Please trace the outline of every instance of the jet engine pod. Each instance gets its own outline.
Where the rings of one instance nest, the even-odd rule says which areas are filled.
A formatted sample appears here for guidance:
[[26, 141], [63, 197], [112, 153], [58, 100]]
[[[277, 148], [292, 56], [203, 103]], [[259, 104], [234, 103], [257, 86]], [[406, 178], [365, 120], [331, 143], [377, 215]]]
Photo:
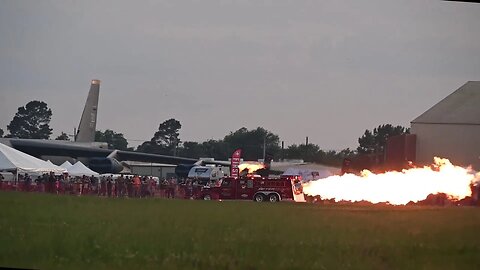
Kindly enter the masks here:
[[193, 166], [198, 166], [194, 164], [180, 164], [175, 167], [175, 174], [176, 174], [178, 178], [181, 178], [186, 179], [188, 176], [189, 172]]
[[120, 173], [123, 169], [123, 167], [119, 161], [113, 158], [91, 158], [89, 162], [89, 168], [101, 174], [106, 173]]

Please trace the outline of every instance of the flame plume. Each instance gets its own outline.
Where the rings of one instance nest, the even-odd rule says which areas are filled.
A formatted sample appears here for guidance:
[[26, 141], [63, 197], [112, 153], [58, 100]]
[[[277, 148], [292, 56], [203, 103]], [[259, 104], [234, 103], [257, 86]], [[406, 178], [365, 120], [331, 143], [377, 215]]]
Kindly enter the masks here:
[[342, 176], [332, 176], [327, 178], [309, 182], [303, 185], [303, 192], [308, 195], [315, 196], [319, 195], [323, 199], [333, 199], [336, 201], [349, 201], [353, 202], [362, 201], [368, 201], [374, 203], [386, 202], [395, 205], [404, 205], [410, 202], [417, 202], [425, 199], [430, 194], [445, 193], [450, 199], [459, 200], [472, 195], [471, 189], [470, 185], [480, 182], [480, 173], [475, 173], [470, 167], [466, 168], [453, 165], [448, 159], [434, 157], [434, 163], [431, 167], [413, 168], [399, 172], [392, 171], [380, 174], [375, 174], [367, 170], [362, 171], [360, 176], [352, 174], [346, 174]]
[[239, 165], [239, 171], [241, 172], [246, 169], [248, 170], [248, 174], [251, 174], [260, 169], [266, 168], [264, 167], [266, 166], [262, 163], [243, 163]]

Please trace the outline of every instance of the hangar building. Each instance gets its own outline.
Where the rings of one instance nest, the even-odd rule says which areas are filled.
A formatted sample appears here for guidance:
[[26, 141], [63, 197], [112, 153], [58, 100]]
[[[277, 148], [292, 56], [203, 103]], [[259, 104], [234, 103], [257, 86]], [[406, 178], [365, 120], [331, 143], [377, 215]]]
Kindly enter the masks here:
[[416, 135], [416, 162], [420, 164], [431, 164], [434, 156], [444, 157], [450, 159], [455, 165], [473, 165], [474, 169], [480, 170], [480, 81], [469, 81], [411, 122], [411, 133]]

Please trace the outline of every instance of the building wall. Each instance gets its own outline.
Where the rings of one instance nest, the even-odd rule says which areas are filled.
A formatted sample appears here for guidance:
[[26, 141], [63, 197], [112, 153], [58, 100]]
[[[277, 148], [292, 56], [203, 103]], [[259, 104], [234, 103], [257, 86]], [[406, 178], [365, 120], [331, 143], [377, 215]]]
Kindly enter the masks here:
[[420, 164], [432, 164], [434, 156], [449, 158], [453, 164], [463, 166], [472, 165], [476, 171], [480, 170], [480, 125], [445, 124], [434, 124], [412, 123], [410, 132], [417, 135], [416, 144], [416, 161]]
[[139, 166], [131, 165], [131, 168], [132, 174], [136, 174], [144, 176], [155, 176], [160, 178], [161, 179], [165, 178], [169, 178], [175, 175], [175, 166], [170, 166], [166, 167], [162, 166]]

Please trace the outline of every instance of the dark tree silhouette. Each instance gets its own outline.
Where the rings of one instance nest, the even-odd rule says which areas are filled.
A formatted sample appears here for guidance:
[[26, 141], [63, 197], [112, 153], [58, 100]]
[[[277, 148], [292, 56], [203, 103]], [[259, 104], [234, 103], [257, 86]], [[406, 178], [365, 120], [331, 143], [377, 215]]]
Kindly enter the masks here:
[[400, 126], [394, 126], [390, 124], [383, 124], [385, 125], [380, 125], [376, 128], [374, 128], [372, 133], [370, 130], [366, 130], [362, 136], [358, 139], [359, 145], [357, 149], [358, 152], [367, 154], [372, 153], [383, 153], [385, 149], [386, 142], [389, 136], [393, 136], [410, 133], [410, 129]]
[[64, 132], [61, 132], [61, 136], [60, 134], [56, 139], [55, 137], [55, 140], [59, 140], [70, 141], [70, 139], [68, 135]]
[[169, 119], [160, 124], [158, 130], [154, 135], [150, 141], [145, 142], [137, 148], [137, 151], [150, 153], [163, 154], [171, 154], [176, 155], [178, 145], [182, 142], [179, 138], [179, 130], [181, 129], [181, 125], [179, 121], [174, 119]]
[[[200, 143], [191, 141], [180, 144], [179, 133], [181, 125], [176, 119], [170, 119], [160, 124], [158, 131], [150, 141], [146, 141], [137, 148], [137, 151], [167, 155], [171, 155], [176, 153], [180, 156], [193, 158], [210, 157], [220, 160], [226, 160], [231, 157], [233, 151], [238, 148], [243, 148], [242, 157], [246, 160], [256, 160], [263, 158], [263, 149], [265, 143], [265, 152], [266, 156], [273, 156], [274, 160], [280, 158], [279, 136], [261, 127], [251, 130], [243, 127], [225, 136], [224, 139], [216, 140], [211, 139]], [[338, 152], [332, 150], [328, 151], [321, 150], [319, 146], [314, 144], [301, 145], [293, 145], [284, 150], [284, 154], [286, 158], [295, 159], [302, 159], [309, 162], [315, 162], [330, 165], [339, 166], [345, 157], [353, 156], [357, 153], [347, 148]]]
[[206, 154], [205, 149], [201, 143], [195, 142], [187, 141], [189, 142], [183, 142], [181, 149], [180, 147], [178, 152], [179, 156], [186, 157], [195, 158], [206, 157], [210, 156]]
[[7, 137], [12, 137], [28, 139], [48, 139], [52, 133], [52, 129], [48, 126], [51, 119], [52, 113], [51, 109], [49, 109], [46, 103], [41, 101], [31, 101], [25, 105], [27, 106], [17, 108], [18, 110], [13, 119], [7, 127], [10, 133]]
[[121, 133], [117, 133], [109, 129], [108, 129], [103, 132], [101, 131], [96, 131], [95, 136], [95, 141], [98, 142], [104, 142], [108, 143], [109, 148], [111, 148], [119, 150], [128, 150], [128, 143], [123, 134]]
[[263, 158], [264, 145], [265, 143], [265, 152], [275, 156], [278, 154], [280, 149], [279, 144], [279, 136], [261, 127], [257, 127], [256, 129], [252, 130], [242, 127], [236, 131], [231, 133], [224, 138], [225, 143], [230, 146], [231, 153], [234, 149], [241, 148], [243, 149], [243, 153], [244, 159], [249, 160], [254, 160], [258, 159]]
[[333, 166], [340, 166], [344, 158], [349, 157], [356, 155], [356, 151], [351, 151], [349, 148], [339, 151], [330, 150], [326, 151], [320, 149], [319, 145], [309, 143], [308, 145], [303, 144], [297, 145], [295, 144], [290, 146], [285, 150], [284, 154], [287, 159], [301, 159], [307, 162], [313, 162]]

